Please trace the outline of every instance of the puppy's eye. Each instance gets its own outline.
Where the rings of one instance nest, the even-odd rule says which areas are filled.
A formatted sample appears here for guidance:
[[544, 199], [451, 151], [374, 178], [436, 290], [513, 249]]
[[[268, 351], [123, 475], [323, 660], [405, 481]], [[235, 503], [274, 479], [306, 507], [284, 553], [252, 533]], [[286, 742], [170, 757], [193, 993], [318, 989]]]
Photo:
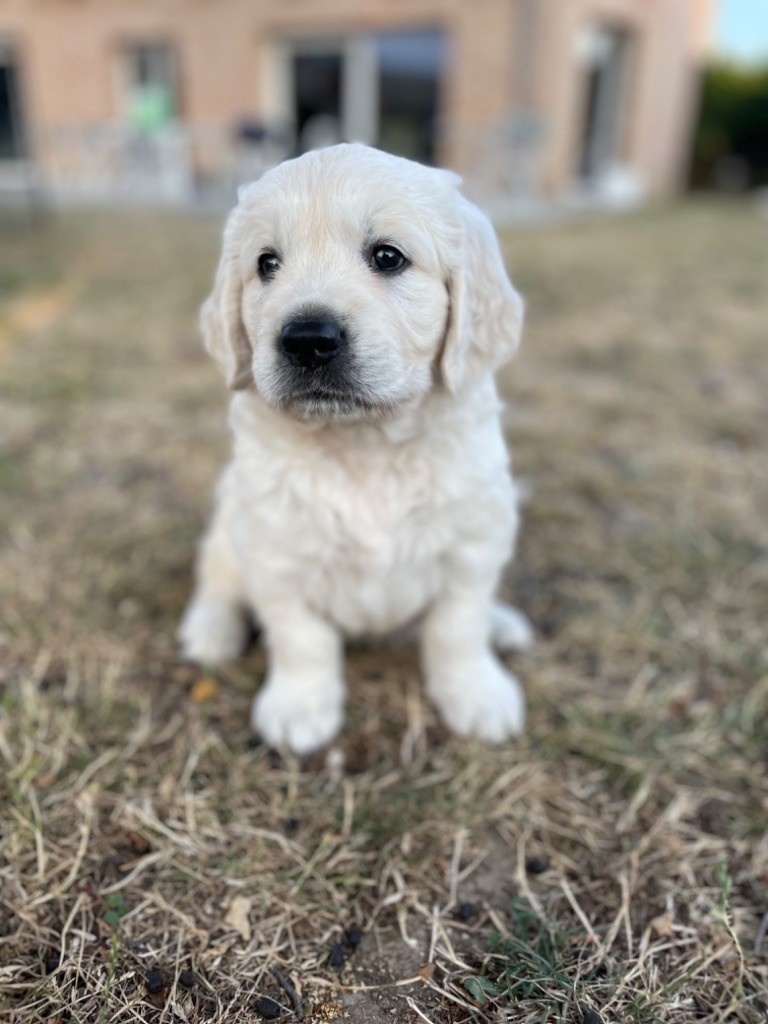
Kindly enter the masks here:
[[257, 265], [258, 275], [262, 281], [266, 281], [275, 276], [280, 265], [278, 257], [272, 252], [264, 252], [258, 258]]
[[405, 256], [398, 250], [392, 246], [382, 245], [377, 245], [371, 252], [370, 259], [372, 268], [378, 271], [386, 273], [393, 273], [401, 270], [408, 266], [409, 262]]

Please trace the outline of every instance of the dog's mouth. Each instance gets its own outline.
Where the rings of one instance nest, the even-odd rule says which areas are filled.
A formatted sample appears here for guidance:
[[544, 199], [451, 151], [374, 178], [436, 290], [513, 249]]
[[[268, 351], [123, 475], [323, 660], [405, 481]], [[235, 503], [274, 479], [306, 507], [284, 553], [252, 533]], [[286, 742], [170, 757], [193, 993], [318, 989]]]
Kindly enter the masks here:
[[284, 394], [279, 401], [279, 406], [286, 413], [300, 419], [337, 420], [379, 420], [390, 415], [394, 409], [391, 404], [354, 391], [342, 391], [315, 387], [310, 389]]
[[399, 406], [397, 400], [379, 394], [362, 380], [348, 359], [343, 366], [332, 365], [311, 371], [279, 366], [262, 381], [259, 388], [268, 403], [287, 415], [300, 420], [361, 422], [368, 421], [380, 421], [391, 416]]

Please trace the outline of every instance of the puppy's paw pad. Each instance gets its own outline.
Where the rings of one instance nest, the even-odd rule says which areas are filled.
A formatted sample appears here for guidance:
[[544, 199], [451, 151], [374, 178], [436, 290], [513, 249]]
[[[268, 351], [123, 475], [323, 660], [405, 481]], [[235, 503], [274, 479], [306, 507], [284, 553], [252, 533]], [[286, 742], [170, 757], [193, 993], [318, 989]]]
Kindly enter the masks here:
[[535, 634], [532, 626], [527, 617], [517, 610], [505, 604], [495, 603], [491, 611], [491, 638], [494, 648], [503, 653], [511, 651], [527, 651], [533, 646], [535, 639]]
[[333, 686], [334, 693], [329, 694], [328, 689], [316, 684], [310, 691], [302, 686], [300, 694], [289, 685], [273, 680], [266, 684], [254, 700], [251, 718], [252, 728], [271, 746], [277, 748], [287, 748], [296, 754], [308, 754], [324, 746], [338, 734], [343, 723], [343, 696], [340, 687]]
[[521, 687], [517, 680], [500, 665], [490, 658], [475, 670], [467, 671], [460, 680], [455, 678], [447, 685], [430, 686], [430, 693], [445, 723], [452, 732], [463, 737], [474, 737], [489, 743], [500, 743], [523, 732], [525, 721], [525, 698]]
[[215, 666], [239, 657], [247, 646], [248, 626], [245, 614], [237, 605], [223, 600], [201, 598], [193, 600], [186, 611], [177, 635], [184, 658], [204, 665]]

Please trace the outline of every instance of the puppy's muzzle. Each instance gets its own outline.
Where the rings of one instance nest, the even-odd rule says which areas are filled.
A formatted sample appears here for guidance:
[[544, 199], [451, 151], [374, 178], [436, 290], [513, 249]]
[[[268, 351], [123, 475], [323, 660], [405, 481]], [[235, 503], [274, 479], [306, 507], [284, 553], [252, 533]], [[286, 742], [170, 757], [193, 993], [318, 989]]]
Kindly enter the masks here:
[[297, 319], [286, 324], [282, 330], [278, 344], [281, 351], [291, 365], [305, 369], [313, 370], [325, 366], [342, 353], [347, 344], [346, 333], [340, 324], [332, 319]]

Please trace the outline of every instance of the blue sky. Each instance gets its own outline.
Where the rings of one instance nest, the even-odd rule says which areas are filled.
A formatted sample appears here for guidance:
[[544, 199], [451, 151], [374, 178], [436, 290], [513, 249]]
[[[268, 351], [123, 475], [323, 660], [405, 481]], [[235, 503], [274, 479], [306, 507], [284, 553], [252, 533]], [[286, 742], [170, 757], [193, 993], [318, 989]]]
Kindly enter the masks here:
[[751, 61], [762, 59], [768, 60], [768, 0], [719, 0], [719, 8], [717, 28], [717, 48], [723, 55]]

